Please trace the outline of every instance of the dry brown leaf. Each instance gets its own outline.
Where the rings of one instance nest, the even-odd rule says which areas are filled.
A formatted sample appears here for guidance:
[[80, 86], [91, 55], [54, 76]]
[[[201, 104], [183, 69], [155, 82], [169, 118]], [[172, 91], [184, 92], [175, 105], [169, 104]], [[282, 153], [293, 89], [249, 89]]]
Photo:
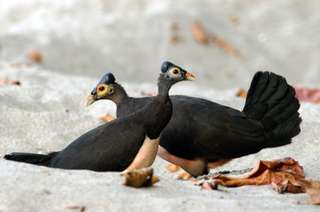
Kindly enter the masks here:
[[108, 114], [107, 114], [100, 116], [99, 119], [104, 122], [109, 122], [115, 119], [112, 115]]
[[15, 85], [20, 86], [21, 84], [21, 82], [17, 80], [10, 80], [7, 78], [0, 78], [0, 86], [7, 85]]
[[207, 34], [204, 30], [204, 29], [201, 23], [197, 21], [192, 24], [192, 28], [191, 28], [194, 39], [198, 42], [202, 44], [208, 44], [209, 40], [209, 36]]
[[223, 50], [229, 55], [234, 57], [238, 57], [240, 56], [236, 48], [231, 45], [231, 44], [221, 37], [218, 36], [212, 33], [210, 33], [210, 34], [206, 32], [203, 26], [199, 21], [195, 21], [192, 25], [192, 26], [191, 30], [194, 38], [198, 43], [205, 44], [213, 43], [214, 45]]
[[175, 35], [172, 35], [170, 38], [169, 42], [172, 44], [177, 44], [180, 40], [179, 36]]
[[233, 25], [237, 25], [239, 22], [237, 17], [232, 15], [229, 16], [229, 20]]
[[296, 95], [297, 98], [301, 101], [309, 102], [319, 104], [320, 102], [320, 89], [316, 88], [313, 89], [300, 87], [296, 87], [295, 89]]
[[153, 168], [149, 167], [148, 168], [136, 169], [131, 170], [123, 172], [121, 175], [124, 177], [123, 185], [124, 185], [137, 188], [142, 187], [147, 187], [151, 186], [160, 181], [158, 177], [153, 175]]
[[174, 44], [178, 43], [181, 39], [179, 35], [178, 36], [179, 27], [177, 23], [175, 22], [171, 24], [170, 27], [171, 34], [169, 42], [172, 44]]
[[43, 62], [43, 56], [39, 51], [32, 49], [34, 50], [29, 51], [27, 55], [28, 58], [32, 61], [39, 64]]
[[66, 206], [66, 208], [72, 210], [76, 210], [80, 212], [84, 212], [86, 209], [86, 207], [85, 206], [73, 205], [68, 205], [70, 206]]
[[213, 43], [215, 45], [219, 48], [223, 49], [225, 52], [231, 56], [235, 57], [239, 57], [239, 54], [236, 48], [234, 47], [224, 39], [221, 37], [216, 36], [218, 35], [212, 35], [210, 38], [210, 39]]
[[261, 185], [270, 184], [274, 181], [277, 184], [283, 180], [286, 179], [292, 180], [290, 182], [294, 182], [296, 178], [304, 178], [303, 168], [299, 165], [297, 161], [296, 161], [291, 158], [285, 158], [280, 160], [266, 161], [260, 161], [254, 169], [248, 173], [242, 176], [238, 177], [229, 177], [225, 175], [219, 175], [213, 178], [218, 184], [230, 187], [235, 187], [245, 185]]
[[236, 94], [237, 97], [246, 98], [247, 94], [247, 91], [241, 88], [241, 89], [238, 90]]
[[223, 175], [223, 174], [212, 176], [209, 182], [201, 182], [200, 184], [203, 189], [217, 189], [217, 185], [222, 185], [228, 187], [237, 187], [247, 185], [264, 185], [271, 184], [276, 191], [280, 193], [286, 192], [293, 193], [300, 193], [304, 192], [308, 193], [311, 199], [311, 204], [320, 204], [320, 181], [310, 181], [305, 179], [303, 168], [298, 162], [291, 158], [284, 158], [284, 159], [269, 161], [261, 161], [249, 172], [241, 176], [236, 176], [238, 177]]

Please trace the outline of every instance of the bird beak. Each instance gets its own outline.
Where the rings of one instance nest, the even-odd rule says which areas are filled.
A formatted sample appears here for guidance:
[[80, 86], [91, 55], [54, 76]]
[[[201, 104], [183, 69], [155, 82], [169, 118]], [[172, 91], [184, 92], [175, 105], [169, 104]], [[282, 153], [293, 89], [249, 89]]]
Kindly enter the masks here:
[[85, 102], [85, 106], [88, 106], [92, 104], [97, 100], [95, 95], [91, 95], [91, 94], [87, 96]]
[[196, 79], [194, 75], [190, 72], [186, 71], [185, 76], [185, 77], [187, 80], [191, 80], [192, 81]]

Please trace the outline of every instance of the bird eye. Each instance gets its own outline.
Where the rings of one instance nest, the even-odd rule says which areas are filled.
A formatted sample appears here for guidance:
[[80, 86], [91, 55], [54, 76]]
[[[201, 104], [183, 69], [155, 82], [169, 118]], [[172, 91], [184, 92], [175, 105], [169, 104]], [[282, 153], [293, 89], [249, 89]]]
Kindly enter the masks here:
[[174, 68], [172, 71], [173, 74], [176, 75], [180, 73], [180, 70], [178, 68]]
[[98, 88], [99, 91], [104, 91], [105, 89], [105, 87], [103, 86], [101, 86], [99, 87]]
[[114, 88], [110, 88], [109, 91], [110, 94], [112, 94], [114, 90], [112, 89]]

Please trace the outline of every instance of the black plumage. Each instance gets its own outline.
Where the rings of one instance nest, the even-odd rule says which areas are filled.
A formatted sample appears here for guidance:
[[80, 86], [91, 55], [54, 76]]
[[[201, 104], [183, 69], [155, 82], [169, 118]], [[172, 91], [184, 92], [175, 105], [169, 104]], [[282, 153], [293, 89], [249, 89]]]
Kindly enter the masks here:
[[[200, 159], [205, 163], [231, 159], [258, 152], [264, 148], [281, 146], [290, 143], [292, 138], [300, 132], [300, 127], [301, 119], [298, 111], [299, 107], [299, 103], [295, 96], [294, 90], [286, 81], [283, 77], [270, 72], [257, 72], [254, 77], [251, 84], [243, 111], [238, 110], [203, 99], [179, 95], [174, 95], [170, 96], [173, 106], [173, 113], [170, 121], [163, 131], [160, 138], [160, 145], [164, 148], [171, 154], [180, 158], [192, 160]], [[108, 84], [114, 89], [114, 93], [106, 98], [115, 102], [117, 106], [117, 117], [124, 117], [132, 113], [152, 101], [156, 97], [149, 97], [137, 98], [129, 97], [122, 86], [115, 81], [111, 82], [106, 81], [102, 83]], [[207, 167], [203, 166], [200, 171], [191, 171], [186, 167], [181, 166], [194, 175], [199, 175], [205, 173]], [[167, 61], [165, 69], [181, 68]], [[113, 76], [110, 72], [108, 75]]]
[[[87, 169], [97, 171], [122, 171], [129, 167], [135, 161], [137, 156], [145, 142], [155, 142], [150, 145], [157, 145], [156, 141], [159, 137], [161, 132], [170, 120], [172, 112], [172, 104], [168, 95], [169, 89], [175, 83], [187, 79], [187, 74], [183, 70], [177, 74], [168, 73], [168, 70], [162, 70], [158, 82], [158, 95], [135, 111], [127, 115], [120, 117], [109, 123], [104, 124], [82, 135], [61, 151], [44, 155], [28, 153], [13, 153], [5, 156], [5, 159], [24, 162], [56, 168], [71, 169]], [[113, 93], [113, 90], [105, 86], [98, 86], [94, 92], [97, 98], [102, 98], [106, 95]], [[112, 82], [112, 76], [106, 76], [102, 80]], [[152, 163], [156, 154], [156, 150], [153, 155], [149, 155], [154, 158], [146, 159]], [[153, 154], [148, 151], [147, 154]], [[142, 161], [144, 165], [147, 163]]]

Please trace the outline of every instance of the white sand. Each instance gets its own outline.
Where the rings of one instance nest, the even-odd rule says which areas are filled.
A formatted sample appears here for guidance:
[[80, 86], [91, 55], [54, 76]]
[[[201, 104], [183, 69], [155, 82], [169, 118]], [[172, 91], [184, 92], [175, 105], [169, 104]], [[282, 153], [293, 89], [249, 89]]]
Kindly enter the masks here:
[[[250, 186], [219, 191], [202, 191], [191, 183], [176, 180], [173, 174], [166, 171], [164, 161], [158, 158], [154, 165], [156, 174], [160, 176], [160, 183], [151, 188], [141, 189], [128, 188], [121, 185], [121, 178], [118, 173], [97, 173], [89, 171], [71, 171], [52, 169], [25, 164], [6, 161], [0, 158], [0, 211], [74, 211], [66, 207], [72, 205], [86, 206], [87, 211], [218, 211], [319, 211], [319, 207], [305, 204], [308, 199], [307, 194], [278, 194], [269, 186], [254, 187]], [[0, 75], [21, 80], [22, 86], [0, 86], [0, 156], [13, 151], [40, 152], [47, 152], [61, 149], [83, 133], [99, 124], [98, 116], [104, 112], [114, 113], [114, 104], [108, 101], [98, 103], [88, 108], [83, 107], [83, 99], [95, 83], [97, 79], [61, 75], [48, 72], [34, 67], [20, 68], [14, 68], [2, 63]], [[318, 134], [320, 111], [320, 106], [307, 104], [302, 104], [301, 113], [303, 118], [302, 133], [294, 139], [293, 144], [284, 147], [264, 150], [257, 154], [237, 159], [221, 169], [238, 169], [250, 167], [260, 159], [270, 159], [291, 156], [298, 160], [304, 167], [307, 176], [319, 179], [320, 173], [319, 159], [320, 145]], [[196, 87], [195, 82], [183, 84], [174, 88], [172, 93], [181, 93], [206, 97], [239, 108], [243, 105], [243, 100], [233, 97], [234, 90], [222, 92], [206, 91]], [[154, 85], [125, 85], [131, 95], [139, 95], [141, 90], [148, 91], [155, 89]]]
[[[98, 116], [107, 112], [114, 114], [115, 106], [107, 101], [98, 103], [88, 108], [83, 107], [84, 98], [104, 71], [113, 71], [119, 80], [136, 84], [124, 84], [131, 95], [139, 96], [142, 92], [155, 90], [155, 82], [161, 61], [169, 59], [193, 71], [199, 79], [193, 83], [182, 83], [174, 88], [172, 93], [200, 96], [239, 108], [243, 106], [243, 100], [233, 97], [239, 87], [247, 88], [255, 71], [268, 69], [286, 76], [291, 83], [317, 87], [320, 82], [320, 41], [319, 32], [320, 15], [319, 11], [320, 1], [316, 0], [304, 1], [294, 0], [253, 1], [197, 0], [116, 0], [68, 0], [58, 1], [36, 0], [0, 0], [0, 77], [22, 80], [22, 87], [0, 86], [0, 156], [13, 151], [40, 152], [44, 153], [60, 149], [85, 132], [100, 124]], [[304, 204], [308, 198], [305, 194], [278, 194], [268, 186], [228, 189], [224, 192], [204, 191], [188, 182], [176, 181], [173, 175], [165, 170], [165, 162], [158, 158], [154, 166], [156, 174], [160, 176], [161, 181], [156, 187], [138, 190], [122, 186], [119, 173], [96, 173], [88, 171], [65, 171], [0, 160], [0, 211], [73, 211], [65, 207], [71, 205], [86, 206], [87, 211], [266, 211], [319, 211], [319, 207]], [[318, 137], [320, 124], [320, 105], [301, 104], [301, 112], [303, 119], [302, 132], [290, 146], [264, 150], [257, 154], [235, 160], [221, 169], [239, 169], [253, 166], [260, 159], [271, 159], [292, 156], [304, 166], [307, 177], [320, 178], [320, 141]], [[204, 46], [197, 43], [192, 37], [191, 26], [194, 20], [200, 20], [207, 31], [222, 38], [239, 51], [241, 57], [233, 57], [214, 45]], [[7, 63], [28, 61], [25, 54], [31, 49], [39, 50], [45, 58], [40, 67], [11, 68]], [[173, 23], [177, 23], [180, 42], [173, 45], [170, 41], [174, 33], [170, 28]], [[235, 18], [237, 23], [231, 23], [230, 18]], [[217, 88], [229, 89], [217, 92]]]

